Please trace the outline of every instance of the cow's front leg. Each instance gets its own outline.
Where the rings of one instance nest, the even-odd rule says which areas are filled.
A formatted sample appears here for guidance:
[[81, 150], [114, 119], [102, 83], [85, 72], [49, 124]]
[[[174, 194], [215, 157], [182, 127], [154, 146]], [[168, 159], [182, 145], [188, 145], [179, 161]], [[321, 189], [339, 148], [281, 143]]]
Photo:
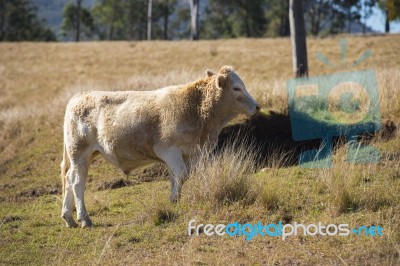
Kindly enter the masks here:
[[156, 148], [155, 151], [158, 156], [167, 164], [172, 173], [171, 178], [170, 176], [171, 187], [170, 202], [177, 202], [180, 197], [182, 185], [187, 173], [188, 175], [186, 166], [182, 157], [182, 153], [180, 149], [176, 147], [170, 147], [168, 148]]

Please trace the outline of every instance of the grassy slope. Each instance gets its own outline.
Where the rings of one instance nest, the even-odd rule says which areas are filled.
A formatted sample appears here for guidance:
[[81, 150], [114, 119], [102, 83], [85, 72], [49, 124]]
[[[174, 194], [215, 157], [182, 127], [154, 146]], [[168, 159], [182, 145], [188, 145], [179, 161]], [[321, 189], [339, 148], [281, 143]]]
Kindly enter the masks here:
[[[377, 166], [364, 167], [347, 165], [343, 148], [335, 156], [336, 167], [330, 170], [306, 170], [296, 167], [267, 169], [253, 177], [263, 181], [263, 196], [256, 203], [245, 206], [239, 203], [221, 207], [213, 207], [209, 204], [196, 204], [186, 198], [190, 193], [190, 183], [183, 188], [184, 199], [175, 207], [167, 203], [169, 184], [167, 180], [159, 178], [151, 182], [143, 182], [139, 175], [132, 175], [127, 178], [137, 185], [111, 190], [98, 191], [99, 184], [111, 179], [124, 178], [122, 174], [101, 160], [94, 162], [87, 187], [87, 206], [95, 224], [91, 230], [65, 228], [59, 216], [61, 205], [59, 190], [59, 164], [61, 160], [63, 110], [68, 97], [75, 91], [93, 88], [95, 83], [115, 89], [149, 89], [189, 81], [198, 77], [207, 68], [217, 69], [224, 64], [231, 64], [240, 72], [251, 91], [266, 109], [285, 110], [285, 94], [284, 80], [291, 77], [290, 43], [288, 39], [274, 39], [254, 40], [237, 40], [186, 42], [134, 42], [63, 44], [0, 43], [0, 264], [111, 263], [138, 263], [144, 261], [151, 263], [222, 264], [229, 259], [236, 263], [288, 264], [299, 263], [339, 264], [370, 263], [395, 264], [399, 262], [400, 171], [398, 162], [400, 145], [399, 137], [376, 141], [383, 154], [383, 161]], [[243, 238], [187, 237], [187, 222], [192, 218], [209, 223], [238, 221], [246, 222], [287, 220], [308, 223], [349, 223], [353, 226], [379, 224], [384, 227], [385, 237], [379, 238], [359, 237], [292, 237], [283, 242], [279, 239], [258, 237], [247, 243]], [[393, 118], [397, 124], [400, 113], [400, 99], [397, 95], [400, 78], [400, 36], [381, 37], [349, 37], [348, 62], [354, 61], [366, 49], [371, 48], [374, 56], [357, 69], [372, 68], [377, 70], [383, 118]], [[338, 64], [340, 60], [338, 39], [309, 39], [309, 57], [312, 75], [327, 74], [335, 71], [315, 60], [313, 55], [319, 50]], [[172, 220], [163, 214], [174, 214]], [[352, 70], [343, 66], [340, 70]]]

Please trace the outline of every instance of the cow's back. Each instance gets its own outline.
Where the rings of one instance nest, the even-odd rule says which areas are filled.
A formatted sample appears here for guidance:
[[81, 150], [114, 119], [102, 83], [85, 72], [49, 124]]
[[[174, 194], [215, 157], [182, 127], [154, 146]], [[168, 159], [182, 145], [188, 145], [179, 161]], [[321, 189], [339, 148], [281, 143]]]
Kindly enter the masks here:
[[158, 158], [154, 153], [152, 148], [156, 140], [159, 139], [159, 114], [156, 102], [160, 95], [157, 91], [142, 91], [112, 92], [95, 91], [76, 94], [70, 101], [67, 107], [65, 119], [65, 128], [69, 150], [78, 152], [89, 146], [95, 151], [100, 151], [107, 159], [125, 170], [131, 168], [145, 164], [153, 160], [158, 160]]

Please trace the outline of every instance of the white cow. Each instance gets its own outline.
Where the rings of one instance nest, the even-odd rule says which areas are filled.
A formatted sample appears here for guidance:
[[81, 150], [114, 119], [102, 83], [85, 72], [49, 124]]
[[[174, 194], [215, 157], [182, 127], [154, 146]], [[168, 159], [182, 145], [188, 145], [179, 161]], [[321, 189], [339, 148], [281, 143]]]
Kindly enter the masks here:
[[70, 228], [78, 226], [73, 217], [73, 203], [74, 199], [77, 212], [77, 218], [81, 223], [82, 227], [87, 227], [92, 225], [84, 203], [84, 190], [89, 165], [94, 156], [101, 153], [106, 160], [121, 169], [124, 173], [128, 173], [135, 168], [156, 162], [165, 162], [172, 173], [170, 180], [171, 184], [170, 200], [175, 201], [179, 199], [182, 185], [187, 177], [188, 172], [187, 167], [196, 146], [208, 143], [211, 147], [215, 147], [219, 133], [225, 124], [239, 114], [253, 115], [259, 110], [259, 106], [247, 91], [243, 82], [231, 67], [225, 66], [217, 73], [207, 70], [207, 77], [185, 85], [173, 86], [151, 91], [119, 91], [115, 92], [97, 91], [81, 93], [72, 97], [67, 106], [64, 123], [64, 149], [61, 170], [64, 197], [62, 211], [62, 217]]

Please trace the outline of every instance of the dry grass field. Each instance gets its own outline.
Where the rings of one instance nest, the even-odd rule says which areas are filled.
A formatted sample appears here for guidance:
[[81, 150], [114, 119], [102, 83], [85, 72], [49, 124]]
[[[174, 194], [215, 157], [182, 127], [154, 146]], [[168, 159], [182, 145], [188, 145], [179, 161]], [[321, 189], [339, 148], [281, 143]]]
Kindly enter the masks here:
[[[58, 169], [62, 158], [62, 129], [64, 110], [69, 97], [79, 91], [100, 89], [117, 90], [147, 90], [191, 81], [203, 76], [207, 67], [216, 70], [223, 65], [232, 65], [242, 76], [250, 92], [259, 102], [266, 117], [274, 113], [287, 114], [286, 80], [292, 77], [290, 39], [245, 39], [212, 41], [144, 42], [39, 43], [0, 43], [0, 265], [30, 265], [57, 264], [82, 265], [94, 264], [217, 265], [231, 264], [236, 265], [400, 265], [400, 137], [397, 129], [400, 123], [400, 35], [360, 37], [342, 36], [348, 39], [347, 65], [340, 66], [339, 37], [308, 40], [310, 76], [364, 69], [375, 69], [377, 76], [381, 111], [384, 129], [369, 141], [381, 152], [381, 161], [375, 165], [354, 165], [346, 163], [346, 147], [338, 146], [333, 157], [334, 167], [327, 169], [307, 169], [281, 163], [292, 154], [282, 154], [278, 142], [276, 151], [262, 170], [257, 168], [248, 148], [234, 152], [228, 149], [218, 155], [204, 156], [198, 169], [184, 186], [182, 200], [174, 205], [168, 202], [169, 182], [163, 167], [159, 166], [137, 170], [127, 177], [100, 158], [92, 163], [86, 190], [86, 204], [95, 226], [90, 229], [68, 229], [61, 219], [61, 186]], [[195, 218], [197, 223], [274, 223], [347, 223], [352, 227], [378, 225], [384, 228], [384, 236], [290, 236], [284, 241], [278, 237], [256, 237], [247, 242], [244, 237], [188, 236], [188, 222]], [[316, 52], [323, 52], [339, 68], [333, 69], [315, 59]], [[349, 66], [367, 49], [372, 49], [373, 56], [356, 67]]]

